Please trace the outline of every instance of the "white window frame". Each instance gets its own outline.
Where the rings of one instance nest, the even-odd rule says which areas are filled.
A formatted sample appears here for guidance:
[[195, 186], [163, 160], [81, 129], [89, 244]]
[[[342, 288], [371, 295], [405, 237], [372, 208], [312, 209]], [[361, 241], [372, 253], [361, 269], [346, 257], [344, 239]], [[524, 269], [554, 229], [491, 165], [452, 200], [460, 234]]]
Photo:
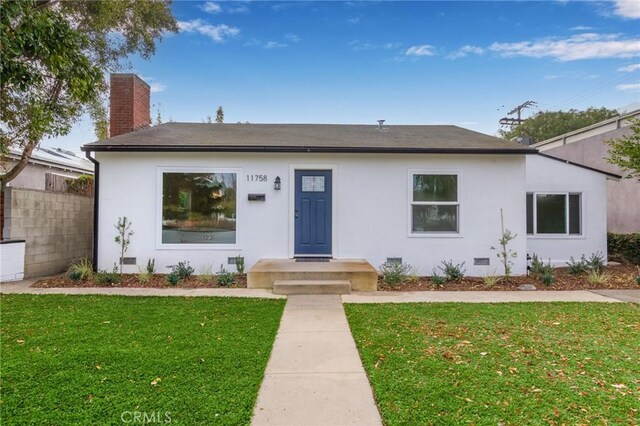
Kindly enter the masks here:
[[[161, 250], [237, 250], [241, 248], [239, 244], [240, 238], [240, 230], [238, 225], [241, 223], [240, 207], [241, 181], [242, 170], [238, 168], [208, 167], [187, 167], [158, 167], [157, 172], [156, 207], [156, 249]], [[200, 244], [187, 243], [185, 244], [171, 244], [162, 242], [162, 214], [163, 192], [163, 173], [235, 173], [237, 177], [236, 180], [236, 244], [230, 244], [212, 243]]]
[[[533, 233], [531, 234], [527, 233], [527, 237], [532, 238], [538, 237], [543, 238], [572, 238], [579, 239], [584, 238], [584, 193], [579, 191], [527, 191], [526, 195], [533, 194]], [[565, 233], [537, 233], [537, 195], [565, 195]], [[580, 221], [580, 234], [570, 234], [569, 197], [571, 195], [579, 195], [580, 197], [579, 213]]]
[[[412, 169], [408, 171], [408, 188], [407, 197], [408, 205], [407, 222], [408, 236], [412, 238], [462, 238], [462, 173], [460, 170], [442, 169]], [[444, 202], [446, 201], [435, 202], [413, 201], [413, 180], [415, 175], [453, 175], [457, 177], [457, 201], [453, 202]], [[431, 231], [413, 232], [413, 205], [453, 205], [457, 206], [457, 232], [441, 231]]]

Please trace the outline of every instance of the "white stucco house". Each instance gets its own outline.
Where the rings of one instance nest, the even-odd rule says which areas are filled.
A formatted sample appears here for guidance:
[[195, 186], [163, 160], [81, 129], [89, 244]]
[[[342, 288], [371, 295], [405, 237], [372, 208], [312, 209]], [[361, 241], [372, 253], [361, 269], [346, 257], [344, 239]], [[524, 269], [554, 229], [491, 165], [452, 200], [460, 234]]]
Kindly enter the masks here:
[[[376, 267], [390, 258], [399, 258], [415, 267], [419, 274], [428, 275], [442, 260], [465, 261], [468, 275], [483, 275], [501, 270], [494, 250], [501, 233], [500, 210], [504, 213], [505, 226], [517, 235], [511, 246], [518, 253], [513, 270], [514, 274], [526, 274], [527, 254], [534, 253], [559, 265], [576, 256], [600, 252], [606, 255], [606, 180], [620, 177], [539, 154], [535, 149], [455, 126], [429, 125], [219, 124], [193, 123], [168, 123], [124, 133], [82, 147], [95, 162], [97, 179], [96, 258], [100, 270], [109, 268], [119, 259], [118, 248], [113, 240], [117, 218], [125, 215], [132, 221], [135, 234], [127, 255], [136, 258], [139, 265], [154, 257], [159, 268], [187, 260], [192, 264], [228, 265], [237, 256], [244, 256], [247, 267], [262, 259], [288, 259], [298, 257], [328, 257], [338, 259], [365, 259]], [[132, 76], [133, 84], [145, 87]]]

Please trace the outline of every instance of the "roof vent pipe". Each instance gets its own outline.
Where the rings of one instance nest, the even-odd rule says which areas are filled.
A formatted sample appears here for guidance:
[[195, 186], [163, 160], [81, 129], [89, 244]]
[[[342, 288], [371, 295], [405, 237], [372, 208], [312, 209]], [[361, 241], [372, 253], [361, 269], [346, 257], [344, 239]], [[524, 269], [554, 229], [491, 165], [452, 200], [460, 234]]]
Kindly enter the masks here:
[[379, 120], [377, 120], [378, 124], [378, 129], [381, 130], [383, 129], [384, 124], [385, 120], [383, 119]]

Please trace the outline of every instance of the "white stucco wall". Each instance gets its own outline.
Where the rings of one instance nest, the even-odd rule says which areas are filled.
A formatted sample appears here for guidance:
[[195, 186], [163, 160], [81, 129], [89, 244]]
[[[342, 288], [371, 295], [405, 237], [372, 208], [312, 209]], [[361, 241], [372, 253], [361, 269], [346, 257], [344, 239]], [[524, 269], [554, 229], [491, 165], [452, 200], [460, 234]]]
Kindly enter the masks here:
[[0, 282], [18, 281], [24, 279], [25, 259], [25, 240], [16, 240], [14, 241], [3, 241], [0, 245]]
[[527, 156], [526, 161], [527, 177], [526, 186], [527, 192], [559, 192], [582, 193], [581, 219], [582, 223], [582, 235], [558, 236], [527, 236], [528, 254], [536, 254], [546, 260], [550, 260], [555, 266], [564, 266], [571, 256], [578, 259], [583, 253], [587, 256], [600, 251], [606, 258], [607, 252], [607, 206], [606, 175], [541, 156]]
[[[227, 257], [241, 255], [245, 257], [247, 269], [260, 258], [288, 258], [293, 256], [293, 193], [290, 186], [295, 166], [333, 168], [334, 231], [333, 254], [335, 258], [364, 258], [377, 267], [389, 257], [399, 257], [416, 267], [419, 274], [428, 275], [442, 260], [465, 261], [468, 275], [481, 275], [501, 269], [490, 246], [495, 246], [500, 235], [500, 208], [504, 210], [506, 227], [519, 235], [511, 246], [519, 253], [513, 273], [522, 274], [526, 270], [525, 185], [525, 158], [518, 155], [443, 155], [312, 154], [151, 153], [96, 153], [100, 162], [99, 251], [99, 268], [111, 268], [118, 259], [118, 248], [113, 240], [115, 233], [114, 225], [119, 216], [127, 216], [133, 223], [134, 235], [127, 256], [136, 257], [139, 265], [144, 265], [149, 257], [156, 258], [156, 272], [167, 272], [166, 266], [186, 259], [197, 269], [202, 265], [211, 264], [216, 271], [222, 262], [228, 269]], [[228, 249], [204, 246], [200, 249], [166, 249], [158, 247], [159, 211], [158, 168], [175, 166], [238, 169], [238, 248]], [[459, 172], [460, 222], [460, 235], [455, 237], [436, 236], [418, 237], [409, 235], [409, 172], [413, 170]], [[247, 193], [266, 193], [266, 202], [247, 202]], [[267, 182], [247, 182], [247, 174], [267, 174]], [[474, 256], [491, 258], [491, 266], [473, 266]], [[275, 191], [272, 184], [277, 175], [282, 178], [282, 190]], [[128, 272], [137, 272], [136, 266], [127, 266]]]

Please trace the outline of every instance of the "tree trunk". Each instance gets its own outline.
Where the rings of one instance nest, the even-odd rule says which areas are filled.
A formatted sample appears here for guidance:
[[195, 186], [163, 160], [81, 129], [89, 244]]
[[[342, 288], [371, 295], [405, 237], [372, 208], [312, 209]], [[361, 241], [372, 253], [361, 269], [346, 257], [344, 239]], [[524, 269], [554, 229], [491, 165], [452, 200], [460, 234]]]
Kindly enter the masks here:
[[32, 152], [38, 144], [38, 141], [29, 141], [24, 148], [21, 156], [17, 163], [6, 173], [2, 176], [0, 178], [3, 187], [17, 176], [27, 165], [31, 157]]

